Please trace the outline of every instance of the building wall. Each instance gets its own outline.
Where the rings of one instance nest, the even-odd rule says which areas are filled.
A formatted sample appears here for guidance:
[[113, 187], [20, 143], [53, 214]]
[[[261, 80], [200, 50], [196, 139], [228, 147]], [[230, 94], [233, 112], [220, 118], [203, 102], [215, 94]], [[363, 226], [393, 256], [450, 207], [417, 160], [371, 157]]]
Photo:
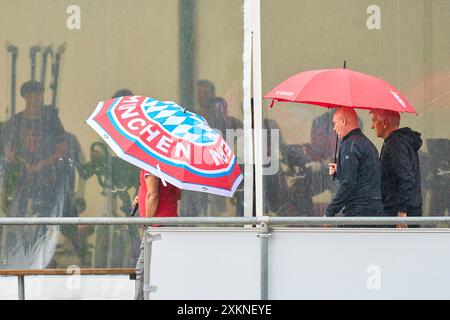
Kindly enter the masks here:
[[[401, 123], [421, 132], [424, 144], [421, 150], [426, 161], [429, 157], [426, 139], [450, 138], [448, 122], [450, 114], [450, 45], [448, 41], [450, 30], [450, 0], [379, 0], [375, 2], [366, 0], [262, 0], [261, 5], [262, 87], [263, 94], [289, 76], [305, 70], [342, 67], [345, 59], [349, 68], [383, 78], [399, 89], [418, 112], [420, 116], [404, 115]], [[64, 43], [68, 46], [62, 56], [57, 106], [63, 127], [78, 138], [85, 157], [89, 162], [91, 144], [102, 139], [84, 123], [99, 101], [107, 99], [118, 89], [129, 88], [137, 94], [180, 102], [184, 84], [180, 78], [180, 31], [184, 32], [179, 19], [180, 0], [99, 0], [95, 1], [81, 0], [0, 0], [0, 43], [9, 42], [19, 47], [17, 88], [30, 77], [29, 48], [34, 45], [53, 45], [54, 50]], [[242, 121], [243, 39], [244, 0], [192, 0], [194, 29], [190, 48], [193, 52], [191, 80], [208, 79], [216, 85], [216, 95], [227, 100], [229, 115]], [[320, 169], [312, 173], [315, 164], [290, 167], [281, 153], [280, 168], [275, 174], [264, 177], [264, 215], [321, 215], [336, 189], [336, 183], [329, 188], [329, 177]], [[279, 128], [281, 137], [280, 150], [286, 145], [304, 145], [311, 142], [311, 126], [313, 119], [327, 110], [319, 107], [281, 103], [270, 109], [268, 100], [263, 102], [263, 112], [266, 128]], [[113, 206], [94, 176], [86, 181], [84, 195], [87, 205], [81, 216], [126, 215], [120, 209], [120, 199]], [[129, 234], [117, 229], [98, 228], [91, 234], [81, 227], [77, 232], [84, 234], [95, 249], [87, 249], [94, 256], [113, 247], [112, 241], [128, 241]], [[0, 123], [9, 119], [10, 55], [3, 46], [0, 53]], [[67, 232], [60, 240], [59, 265], [86, 264], [96, 257], [80, 258], [77, 252], [81, 249], [69, 241], [70, 236]], [[208, 216], [237, 216], [236, 199], [223, 203], [222, 199], [209, 198]], [[431, 203], [430, 181], [436, 169], [423, 162], [424, 215], [429, 215]], [[367, 111], [358, 111], [366, 134], [380, 150], [382, 142], [370, 129], [370, 117]], [[71, 30], [67, 26], [73, 14], [66, 11], [72, 4], [80, 7], [81, 29]], [[50, 65], [47, 74], [45, 102], [50, 103]], [[17, 92], [17, 112], [24, 110], [24, 101]], [[5, 258], [5, 247], [0, 244], [0, 262]], [[303, 208], [302, 213], [289, 208], [289, 204]], [[107, 238], [97, 237], [101, 230], [109, 234]], [[379, 23], [379, 28], [371, 29], [371, 22]], [[302, 180], [306, 173], [311, 173], [310, 180]], [[290, 189], [279, 188], [282, 180]], [[5, 232], [0, 230], [0, 241], [5, 238]], [[129, 197], [134, 196], [135, 189], [129, 189]], [[103, 247], [96, 247], [99, 241], [107, 244]], [[301, 201], [311, 201], [311, 208]], [[40, 76], [40, 59], [36, 74]], [[291, 189], [298, 182], [299, 190]], [[195, 84], [191, 95], [196, 96]], [[194, 110], [199, 103], [194, 99]], [[291, 199], [284, 197], [290, 191]], [[449, 214], [444, 210], [439, 215]]]

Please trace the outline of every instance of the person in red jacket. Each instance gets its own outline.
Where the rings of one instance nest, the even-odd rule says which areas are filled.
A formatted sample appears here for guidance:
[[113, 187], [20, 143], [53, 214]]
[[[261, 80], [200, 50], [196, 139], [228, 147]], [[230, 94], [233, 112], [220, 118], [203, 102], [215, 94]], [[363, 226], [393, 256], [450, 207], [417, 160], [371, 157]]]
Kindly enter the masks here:
[[[178, 201], [181, 195], [181, 190], [174, 186], [167, 183], [165, 186], [161, 179], [144, 170], [141, 170], [140, 177], [140, 186], [137, 199], [138, 203], [139, 213], [141, 217], [178, 217]], [[135, 299], [136, 300], [143, 300], [143, 287], [144, 247], [144, 240], [142, 240], [140, 248], [140, 254], [136, 266]], [[159, 226], [154, 224], [153, 226]]]

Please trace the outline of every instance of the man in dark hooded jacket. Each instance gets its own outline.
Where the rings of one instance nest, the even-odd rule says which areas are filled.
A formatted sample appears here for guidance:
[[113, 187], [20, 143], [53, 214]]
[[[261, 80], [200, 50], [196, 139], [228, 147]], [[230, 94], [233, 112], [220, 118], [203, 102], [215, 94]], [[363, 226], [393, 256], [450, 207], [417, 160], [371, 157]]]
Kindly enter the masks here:
[[[406, 127], [400, 129], [400, 115], [398, 112], [385, 110], [375, 110], [371, 112], [372, 116], [372, 127], [376, 132], [377, 136], [384, 139], [383, 147], [380, 154], [381, 172], [381, 184], [383, 208], [386, 215], [403, 217], [412, 216], [422, 216], [422, 201], [420, 167], [418, 151], [422, 145], [421, 134]], [[396, 227], [407, 227], [403, 224]]]

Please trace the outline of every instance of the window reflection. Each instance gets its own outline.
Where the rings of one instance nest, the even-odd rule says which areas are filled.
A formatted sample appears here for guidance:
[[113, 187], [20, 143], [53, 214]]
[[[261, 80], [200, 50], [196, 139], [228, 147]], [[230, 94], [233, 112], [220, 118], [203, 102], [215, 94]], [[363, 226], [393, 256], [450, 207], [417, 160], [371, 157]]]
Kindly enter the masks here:
[[[446, 152], [450, 133], [446, 120], [450, 113], [448, 87], [450, 81], [448, 60], [435, 56], [436, 52], [450, 52], [446, 39], [449, 28], [443, 28], [443, 21], [436, 14], [450, 8], [441, 2], [413, 3], [406, 1], [382, 4], [378, 13], [382, 22], [378, 29], [368, 27], [374, 18], [372, 9], [358, 1], [335, 2], [317, 1], [312, 6], [310, 1], [285, 0], [280, 3], [261, 2], [263, 92], [267, 92], [281, 81], [292, 75], [305, 70], [339, 68], [346, 59], [348, 67], [382, 77], [397, 85], [418, 112], [418, 117], [408, 115], [402, 117], [401, 127], [409, 127], [421, 133], [424, 143], [419, 153], [421, 168], [424, 215], [448, 215], [448, 162], [450, 155]], [[282, 155], [282, 167], [277, 175], [264, 177], [264, 215], [322, 216], [336, 191], [338, 185], [330, 179], [324, 166], [333, 156], [335, 135], [332, 129], [328, 111], [314, 109], [310, 106], [281, 104], [268, 109], [270, 102], [266, 102], [263, 110], [265, 117], [277, 123], [284, 140], [280, 147]], [[367, 111], [357, 110], [365, 134], [381, 151], [383, 141], [377, 138], [370, 128], [370, 118]], [[275, 190], [286, 190], [283, 196], [275, 194]], [[280, 11], [279, 6], [293, 9], [288, 11]], [[330, 17], [325, 22], [317, 15]], [[337, 8], [343, 5], [347, 10], [341, 11]], [[393, 19], [394, 24], [389, 24], [386, 19]], [[417, 19], [409, 19], [412, 12]], [[436, 149], [442, 150], [438, 157]], [[412, 50], [418, 54], [411, 55]]]
[[[211, 2], [203, 1], [190, 1], [136, 0], [125, 3], [118, 0], [84, 1], [78, 2], [76, 12], [63, 4], [56, 5], [50, 0], [37, 3], [8, 1], [0, 22], [7, 45], [1, 54], [2, 70], [9, 71], [0, 81], [5, 90], [0, 92], [1, 122], [0, 186], [1, 206], [0, 216], [67, 216], [74, 217], [102, 216], [121, 217], [130, 216], [131, 201], [137, 193], [139, 170], [118, 158], [84, 122], [92, 112], [98, 102], [116, 96], [134, 94], [174, 101], [194, 109], [198, 108], [196, 79], [210, 78], [220, 96], [209, 101], [210, 108], [206, 117], [224, 135], [229, 128], [242, 128], [242, 45], [243, 21], [241, 0]], [[0, 268], [63, 268], [72, 264], [82, 267], [134, 267], [139, 248], [141, 229], [133, 226], [29, 226], [25, 227], [0, 227]], [[186, 197], [181, 207], [183, 215], [236, 216], [243, 214], [243, 182], [232, 199], [193, 193], [192, 198]], [[20, 86], [31, 79], [36, 87], [29, 98], [39, 111], [29, 113], [26, 100], [20, 96]], [[220, 30], [227, 47], [204, 45]], [[46, 21], [45, 27], [36, 28], [42, 21]], [[18, 16], [8, 12], [23, 12]], [[195, 196], [204, 197], [196, 201]]]

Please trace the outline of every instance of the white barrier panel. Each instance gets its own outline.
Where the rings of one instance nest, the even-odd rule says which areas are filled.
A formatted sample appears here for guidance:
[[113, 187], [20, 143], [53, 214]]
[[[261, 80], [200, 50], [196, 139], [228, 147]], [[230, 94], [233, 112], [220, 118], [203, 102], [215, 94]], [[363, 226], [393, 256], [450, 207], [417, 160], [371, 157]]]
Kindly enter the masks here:
[[[406, 230], [384, 229], [274, 229], [269, 240], [269, 299], [450, 299], [450, 229], [410, 229]], [[167, 228], [152, 228], [152, 234], [161, 233], [162, 240], [153, 242], [150, 280], [152, 286], [157, 286], [157, 291], [150, 295], [150, 299], [260, 299], [260, 240], [257, 236], [259, 230], [239, 228]], [[134, 281], [130, 281], [127, 276], [81, 276], [79, 285], [72, 276], [25, 276], [26, 299], [134, 299]], [[17, 299], [17, 277], [0, 277], [0, 299]]]
[[[450, 299], [450, 232], [446, 229], [411, 229], [405, 230], [385, 229], [296, 229], [273, 229], [269, 242], [269, 299]], [[256, 231], [220, 229], [205, 231], [191, 230], [178, 231], [167, 228], [151, 229], [162, 235], [162, 240], [154, 242], [151, 266], [151, 285], [158, 286], [158, 291], [151, 294], [151, 299], [259, 299], [259, 276], [260, 246]]]
[[150, 299], [259, 299], [259, 239], [257, 235], [257, 230], [224, 228], [211, 229], [205, 228], [152, 228], [152, 234], [161, 234], [162, 240], [153, 242], [150, 277], [150, 285], [157, 286], [157, 291], [150, 294]]
[[[116, 275], [112, 276], [102, 275], [92, 275], [70, 276], [25, 276], [25, 298], [28, 300], [130, 300], [134, 299], [134, 281], [131, 281], [127, 275]], [[0, 300], [18, 300], [18, 282], [17, 277], [8, 277], [2, 276], [0, 279]]]
[[351, 229], [305, 230], [301, 231], [300, 230], [278, 230], [272, 233], [269, 244], [269, 299], [450, 299], [450, 233], [448, 229], [410, 229], [406, 230], [380, 229]]

